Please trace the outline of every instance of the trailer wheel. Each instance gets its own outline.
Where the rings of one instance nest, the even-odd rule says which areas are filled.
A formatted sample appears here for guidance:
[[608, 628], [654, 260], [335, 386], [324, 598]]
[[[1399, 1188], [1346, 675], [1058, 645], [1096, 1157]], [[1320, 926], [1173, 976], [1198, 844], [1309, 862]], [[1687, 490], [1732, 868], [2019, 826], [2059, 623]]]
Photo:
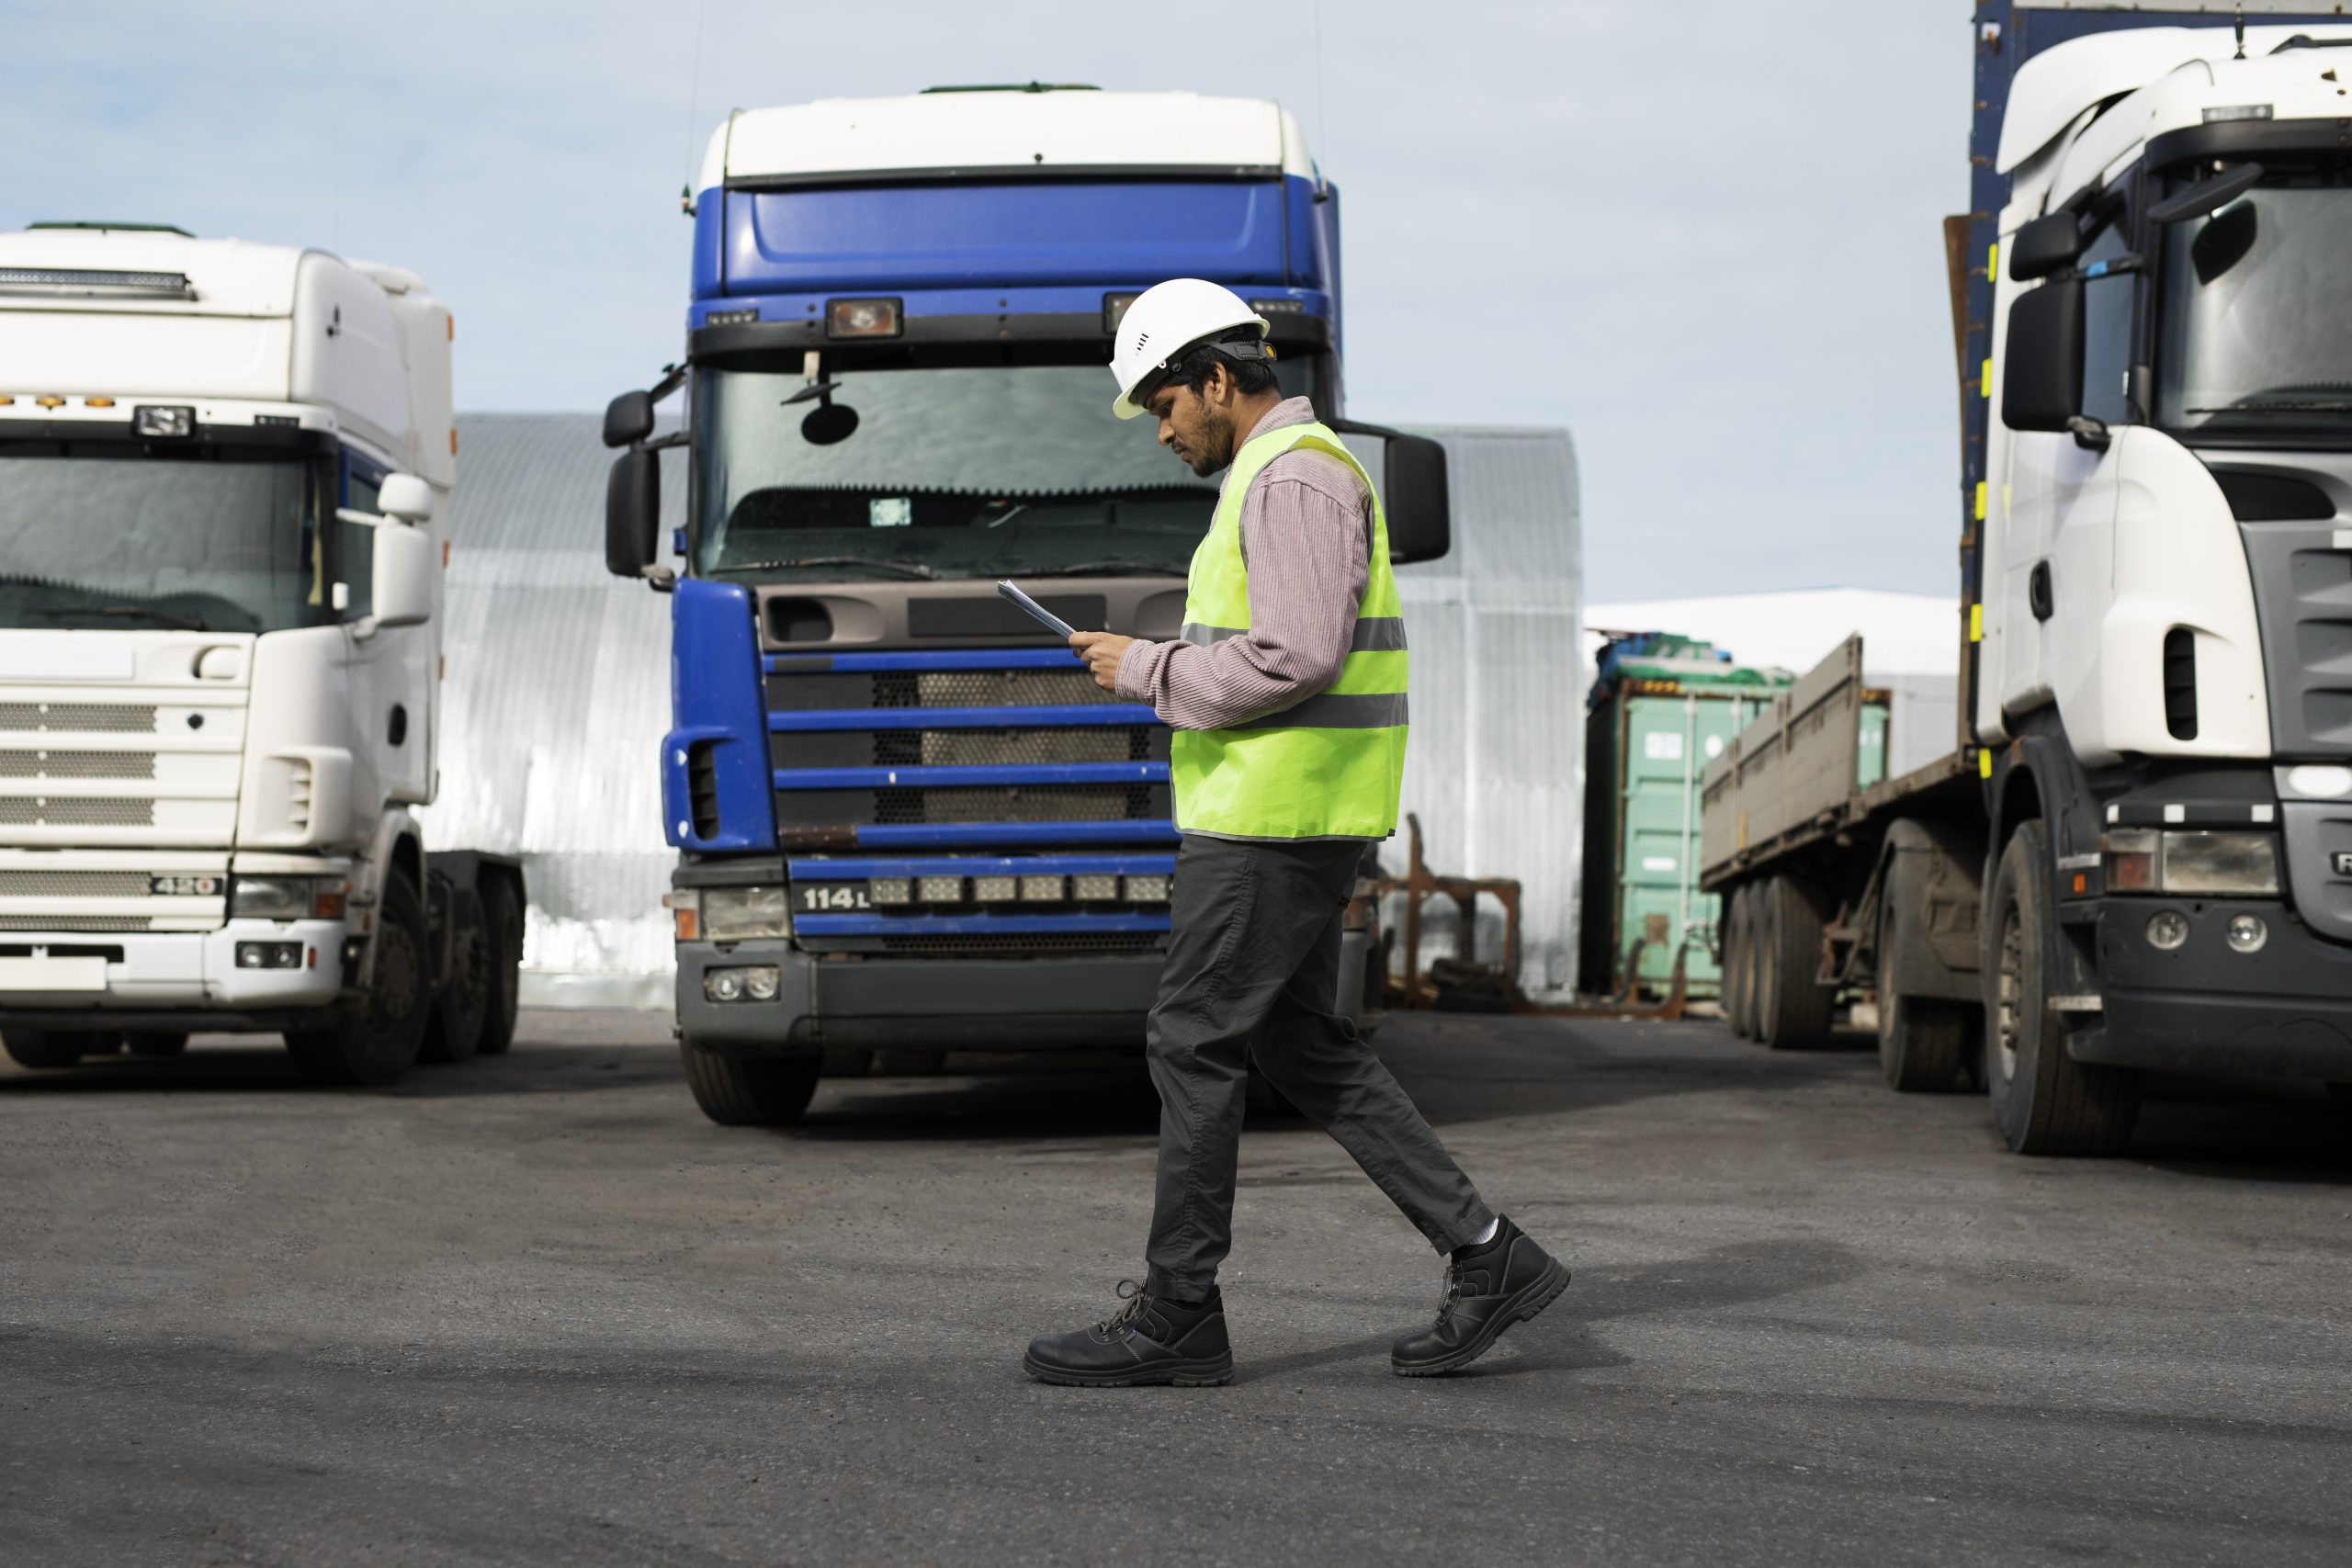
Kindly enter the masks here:
[[488, 938], [490, 961], [488, 999], [479, 1050], [481, 1055], [503, 1055], [510, 1049], [515, 1033], [519, 1001], [519, 969], [523, 954], [523, 918], [513, 884], [503, 874], [488, 877], [481, 886], [484, 929]]
[[188, 1042], [188, 1033], [184, 1032], [143, 1031], [126, 1031], [123, 1043], [132, 1055], [154, 1058], [174, 1056], [184, 1053]]
[[1736, 1037], [1752, 1038], [1754, 1023], [1753, 990], [1754, 975], [1750, 961], [1753, 940], [1751, 929], [1752, 900], [1748, 885], [1742, 884], [1732, 890], [1725, 899], [1724, 944], [1723, 968], [1724, 1002], [1727, 1023]]
[[685, 1076], [695, 1102], [708, 1119], [721, 1125], [781, 1125], [797, 1122], [813, 1099], [823, 1058], [816, 1054], [780, 1057], [727, 1055], [689, 1039], [680, 1042]]
[[2009, 1149], [2019, 1154], [2096, 1155], [2115, 1153], [2128, 1142], [2141, 1102], [2143, 1080], [2140, 1071], [2076, 1062], [2065, 1050], [2063, 1019], [2050, 1005], [2058, 937], [2048, 885], [2045, 829], [2040, 821], [2022, 823], [2001, 855], [1987, 908], [1985, 931], [1985, 1073], [1993, 1117]]
[[437, 1063], [461, 1063], [475, 1056], [482, 1041], [491, 998], [492, 948], [484, 919], [485, 909], [479, 897], [461, 889], [453, 891], [450, 902], [451, 917], [460, 927], [451, 937], [451, 970], [430, 1012], [422, 1054], [423, 1060]]
[[432, 1003], [427, 965], [426, 924], [422, 898], [413, 882], [394, 874], [384, 881], [379, 912], [373, 984], [365, 1001], [348, 1005], [332, 1028], [288, 1032], [285, 1040], [299, 1072], [314, 1081], [382, 1086], [396, 1080], [418, 1059]]
[[1895, 989], [1886, 977], [1897, 971], [1892, 952], [1897, 937], [1893, 898], [1882, 898], [1877, 945], [1879, 1053], [1883, 1072], [1890, 1087], [1900, 1092], [1948, 1092], [1958, 1087], [1970, 1032], [1970, 1009], [1951, 999], [1907, 996]]
[[1791, 877], [1776, 876], [1762, 887], [1763, 926], [1768, 937], [1759, 946], [1758, 962], [1770, 1004], [1758, 1019], [1759, 1036], [1769, 1048], [1779, 1050], [1817, 1047], [1826, 1041], [1834, 991], [1815, 982], [1821, 964], [1823, 914], [1811, 891]]
[[29, 1069], [50, 1069], [75, 1066], [95, 1040], [90, 1034], [67, 1032], [10, 1030], [0, 1035], [0, 1045], [18, 1066]]

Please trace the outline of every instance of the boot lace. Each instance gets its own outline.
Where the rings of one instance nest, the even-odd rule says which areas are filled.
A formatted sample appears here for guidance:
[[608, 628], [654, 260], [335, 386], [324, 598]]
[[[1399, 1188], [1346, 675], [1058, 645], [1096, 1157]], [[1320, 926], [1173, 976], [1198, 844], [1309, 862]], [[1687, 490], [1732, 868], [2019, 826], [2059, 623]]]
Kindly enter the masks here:
[[1460, 1297], [1464, 1282], [1460, 1268], [1449, 1260], [1444, 1272], [1441, 1298], [1437, 1311], [1437, 1321], [1442, 1324], [1448, 1319], [1455, 1308]]
[[1096, 1326], [1102, 1334], [1109, 1335], [1124, 1332], [1141, 1314], [1150, 1299], [1144, 1283], [1132, 1280], [1121, 1280], [1115, 1292], [1124, 1304]]

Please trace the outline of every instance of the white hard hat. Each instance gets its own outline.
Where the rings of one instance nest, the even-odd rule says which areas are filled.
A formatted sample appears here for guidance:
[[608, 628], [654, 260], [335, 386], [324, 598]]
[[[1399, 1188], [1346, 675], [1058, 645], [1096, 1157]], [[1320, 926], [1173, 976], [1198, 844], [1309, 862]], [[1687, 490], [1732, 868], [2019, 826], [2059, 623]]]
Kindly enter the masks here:
[[[1112, 408], [1119, 419], [1133, 419], [1148, 412], [1136, 398], [1157, 389], [1158, 376], [1193, 344], [1239, 327], [1254, 325], [1261, 340], [1271, 325], [1231, 289], [1195, 277], [1163, 281], [1140, 294], [1126, 310], [1116, 331], [1110, 367], [1119, 389]], [[1246, 347], [1236, 358], [1260, 356]]]

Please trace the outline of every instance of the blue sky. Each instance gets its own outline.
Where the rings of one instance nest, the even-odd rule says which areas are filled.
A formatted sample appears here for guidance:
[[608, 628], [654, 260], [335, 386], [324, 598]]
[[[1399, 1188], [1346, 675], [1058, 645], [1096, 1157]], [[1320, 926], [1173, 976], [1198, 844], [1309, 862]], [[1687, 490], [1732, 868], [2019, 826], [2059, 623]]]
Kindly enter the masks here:
[[47, 217], [172, 220], [200, 233], [313, 244], [413, 267], [457, 311], [461, 410], [595, 409], [680, 352], [688, 231], [676, 195], [729, 107], [908, 91], [936, 83], [1043, 79], [1277, 97], [1294, 109], [1345, 198], [1350, 412], [1396, 422], [1566, 424], [1582, 458], [1588, 596], [1598, 601], [1833, 583], [1951, 592], [1958, 519], [1955, 374], [1938, 219], [1963, 206], [1970, 52], [1967, 6], [1881, 0], [1434, 5], [1339, 0], [1316, 0], [1198, 1], [1179, 8], [1015, 0], [989, 5], [873, 0], [854, 8], [716, 0], [346, 4], [0, 4], [0, 89], [17, 149], [0, 185], [0, 229]]

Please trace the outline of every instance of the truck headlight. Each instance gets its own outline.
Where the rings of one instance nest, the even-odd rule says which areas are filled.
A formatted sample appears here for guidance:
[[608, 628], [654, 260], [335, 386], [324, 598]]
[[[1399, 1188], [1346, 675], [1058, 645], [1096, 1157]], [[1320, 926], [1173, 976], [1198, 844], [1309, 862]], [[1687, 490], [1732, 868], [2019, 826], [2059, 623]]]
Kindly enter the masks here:
[[2258, 831], [2189, 829], [2114, 829], [2101, 839], [2106, 889], [2110, 892], [2142, 892], [2183, 895], [2257, 897], [2277, 895], [2279, 888], [2275, 835]]
[[759, 938], [782, 938], [791, 933], [784, 886], [737, 887], [706, 887], [701, 890], [701, 927], [704, 940], [725, 942]]
[[248, 875], [237, 875], [231, 880], [230, 916], [286, 920], [300, 919], [342, 919], [347, 886], [343, 878]]

